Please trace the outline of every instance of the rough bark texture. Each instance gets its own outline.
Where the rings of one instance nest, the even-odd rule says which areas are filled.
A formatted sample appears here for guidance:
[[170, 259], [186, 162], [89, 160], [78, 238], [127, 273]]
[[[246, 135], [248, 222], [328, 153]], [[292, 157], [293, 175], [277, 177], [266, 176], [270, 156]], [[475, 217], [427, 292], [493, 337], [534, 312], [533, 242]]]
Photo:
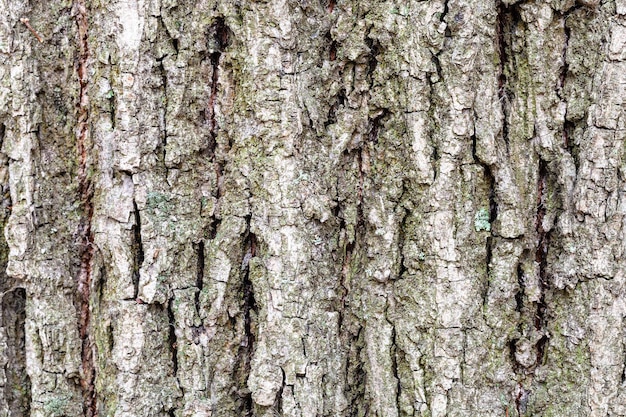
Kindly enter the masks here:
[[180, 1], [172, 0], [50, 1], [0, 0], [0, 221], [5, 237], [0, 243], [0, 416], [626, 416], [626, 235], [626, 0], [423, 0], [227, 0]]

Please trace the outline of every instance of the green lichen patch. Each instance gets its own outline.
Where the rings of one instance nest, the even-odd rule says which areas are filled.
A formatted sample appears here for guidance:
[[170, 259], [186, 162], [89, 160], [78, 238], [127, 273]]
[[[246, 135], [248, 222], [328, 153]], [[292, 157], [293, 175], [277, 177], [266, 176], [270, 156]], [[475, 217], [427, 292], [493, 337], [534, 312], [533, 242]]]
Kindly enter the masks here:
[[490, 217], [488, 209], [482, 208], [477, 211], [474, 217], [474, 227], [477, 232], [482, 231], [487, 231], [487, 232], [491, 231]]

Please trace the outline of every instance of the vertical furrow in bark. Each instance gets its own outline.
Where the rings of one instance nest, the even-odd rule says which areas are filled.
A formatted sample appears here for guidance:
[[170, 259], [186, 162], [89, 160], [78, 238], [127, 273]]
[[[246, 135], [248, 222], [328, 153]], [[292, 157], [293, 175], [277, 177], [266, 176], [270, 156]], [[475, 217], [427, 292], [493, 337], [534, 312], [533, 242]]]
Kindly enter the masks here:
[[[7, 259], [9, 250], [4, 233], [0, 237], [0, 359], [0, 381], [3, 386], [0, 404], [0, 414], [6, 414], [7, 416], [26, 417], [30, 415], [31, 391], [31, 384], [27, 369], [26, 354], [26, 290], [22, 288], [13, 288], [15, 280], [6, 275]], [[0, 182], [1, 186], [0, 207], [0, 227], [4, 231], [12, 207], [8, 179], [8, 158], [4, 153], [0, 153]], [[0, 146], [5, 142], [6, 128], [5, 123], [0, 123]]]
[[207, 119], [209, 126], [209, 131], [210, 141], [209, 148], [214, 149], [216, 145], [216, 139], [218, 127], [216, 110], [219, 79], [220, 60], [223, 50], [229, 46], [230, 31], [223, 18], [219, 16], [209, 29], [208, 37], [209, 49], [209, 57], [211, 68], [211, 76], [210, 93], [207, 108]]
[[510, 92], [508, 90], [507, 79], [505, 67], [509, 61], [509, 57], [507, 53], [507, 47], [510, 48], [510, 41], [507, 41], [505, 37], [510, 35], [512, 23], [508, 21], [511, 17], [508, 7], [503, 1], [499, 0], [497, 4], [496, 37], [499, 58], [498, 91], [498, 97], [503, 116], [502, 135], [507, 151], [507, 155], [509, 152], [508, 126], [507, 119]]
[[[28, 416], [30, 412], [31, 392], [31, 383], [27, 372], [25, 334], [26, 306], [26, 290], [22, 288], [15, 288], [16, 280], [6, 275], [7, 258], [9, 250], [4, 233], [0, 237], [0, 299], [1, 303], [0, 314], [0, 387], [0, 393], [0, 415], [23, 417]], [[8, 178], [9, 161], [6, 154], [0, 152], [0, 224], [0, 228], [4, 230], [12, 207]], [[4, 143], [6, 134], [6, 127], [4, 123], [0, 123], [0, 146]]]
[[537, 233], [537, 239], [535, 257], [535, 261], [538, 265], [541, 294], [536, 308], [534, 324], [536, 330], [540, 337], [536, 344], [537, 366], [541, 365], [545, 351], [545, 345], [548, 339], [544, 329], [546, 325], [546, 311], [547, 307], [545, 298], [549, 285], [547, 271], [548, 252], [549, 242], [549, 231], [545, 229], [544, 222], [546, 211], [548, 188], [547, 169], [545, 161], [539, 160], [539, 172], [537, 190], [537, 211], [535, 223], [535, 229]]
[[[13, 1], [0, 21], [0, 55], [11, 67], [0, 64], [0, 101], [0, 136], [6, 131], [15, 209], [6, 231], [11, 249], [11, 279], [0, 285], [1, 292], [15, 288], [2, 299], [0, 345], [12, 363], [2, 367], [10, 380], [29, 366], [33, 396], [29, 406], [4, 384], [3, 395], [16, 405], [14, 414], [94, 415], [102, 405], [102, 414], [157, 415], [333, 416], [560, 415], [621, 415], [626, 401], [624, 378], [624, 171], [625, 1], [566, 0], [528, 1], [430, 1], [132, 2], [118, 0], [92, 6], [102, 19], [87, 16], [85, 0], [74, 5], [79, 34], [78, 59], [65, 54], [63, 20], [44, 22], [41, 3]], [[79, 276], [76, 308], [65, 295], [68, 262]], [[63, 68], [77, 63], [80, 84], [65, 82]], [[98, 405], [95, 400], [93, 352], [98, 354]], [[87, 20], [99, 21], [90, 34], [91, 55], [87, 47]], [[77, 121], [63, 107], [78, 100]], [[40, 11], [18, 23], [31, 6]]]
[[77, 107], [78, 114], [77, 121], [77, 146], [79, 163], [78, 170], [78, 188], [82, 212], [82, 216], [79, 228], [80, 268], [78, 278], [78, 289], [80, 304], [79, 326], [82, 343], [82, 360], [81, 387], [83, 394], [85, 416], [90, 417], [97, 415], [95, 385], [95, 368], [93, 360], [93, 351], [95, 347], [92, 342], [90, 332], [91, 299], [90, 295], [92, 276], [92, 261], [94, 253], [93, 237], [91, 227], [94, 210], [92, 199], [93, 195], [93, 185], [89, 171], [91, 166], [90, 155], [91, 143], [89, 135], [90, 126], [89, 113], [89, 98], [87, 92], [89, 85], [88, 62], [90, 58], [90, 51], [88, 41], [88, 16], [85, 1], [79, 0], [74, 3], [74, 10], [78, 31], [78, 38], [79, 54], [77, 71], [80, 85]]
[[1, 372], [4, 385], [2, 392], [3, 396], [0, 408], [7, 416], [16, 417], [26, 417], [30, 415], [31, 389], [30, 379], [27, 372], [25, 337], [26, 303], [26, 291], [22, 287], [10, 290], [6, 290], [0, 294], [1, 303], [0, 318], [0, 350], [3, 358], [0, 362], [2, 366]]
[[[176, 329], [176, 322], [174, 313], [173, 308], [173, 304], [175, 301], [175, 297], [172, 297], [168, 302], [167, 308], [168, 328], [168, 345], [171, 355], [172, 369], [173, 375], [178, 381], [178, 370], [179, 366], [178, 357], [178, 351]], [[173, 415], [173, 409], [169, 410], [170, 415]]]
[[[244, 247], [243, 258], [241, 262], [241, 273], [242, 279], [241, 283], [242, 307], [244, 333], [243, 338], [240, 344], [237, 359], [237, 367], [236, 372], [238, 381], [245, 382], [248, 380], [251, 369], [251, 360], [254, 352], [257, 333], [255, 320], [257, 308], [254, 296], [254, 288], [250, 279], [250, 261], [257, 256], [257, 242], [256, 237], [250, 230], [250, 219], [248, 216], [243, 246]], [[247, 390], [243, 390], [242, 394], [242, 416], [249, 417], [255, 415], [251, 393]], [[277, 393], [276, 401], [281, 401]], [[282, 388], [279, 392], [282, 394]]]
[[168, 126], [167, 125], [167, 105], [169, 96], [168, 93], [168, 88], [167, 73], [164, 67], [163, 58], [157, 59], [158, 65], [158, 69], [161, 79], [161, 85], [163, 93], [162, 100], [162, 105], [159, 109], [159, 119], [162, 141], [159, 146], [162, 148], [162, 154], [163, 162], [166, 172], [168, 168], [166, 163], [167, 159]]
[[196, 283], [196, 291], [194, 299], [196, 311], [200, 312], [200, 294], [203, 290], [204, 286], [204, 278], [205, 256], [205, 248], [204, 241], [201, 241], [194, 245], [196, 249], [197, 258]]
[[[475, 216], [475, 229], [477, 224], [477, 220], [483, 221], [478, 225], [480, 229], [487, 228], [491, 231], [491, 225], [497, 220], [498, 212], [498, 207], [496, 197], [496, 183], [492, 168], [478, 157], [476, 148], [477, 144], [477, 139], [475, 133], [472, 137], [472, 153], [474, 162], [482, 167], [484, 176], [488, 187], [488, 199], [489, 203], [488, 214], [488, 226], [484, 221], [486, 216], [484, 216], [485, 208], [482, 208], [482, 216], [478, 219]], [[489, 280], [493, 248], [493, 236], [490, 234], [485, 240], [486, 249], [485, 264], [486, 268], [485, 273], [487, 278], [485, 281], [484, 290], [482, 293], [482, 303], [484, 307], [487, 300], [487, 295], [489, 291]], [[506, 136], [506, 117], [503, 124], [503, 136]], [[499, 92], [505, 87], [499, 84]], [[502, 47], [499, 52], [501, 57], [503, 56]], [[474, 113], [475, 120], [478, 119], [476, 113]]]
[[[133, 257], [132, 279], [133, 287], [134, 287], [132, 299], [134, 300], [138, 300], [140, 273], [144, 260], [144, 250], [142, 241], [140, 212], [138, 208], [135, 200], [133, 200], [133, 219], [134, 223], [132, 227], [132, 243], [131, 241]], [[158, 253], [153, 254], [153, 258], [158, 258]]]

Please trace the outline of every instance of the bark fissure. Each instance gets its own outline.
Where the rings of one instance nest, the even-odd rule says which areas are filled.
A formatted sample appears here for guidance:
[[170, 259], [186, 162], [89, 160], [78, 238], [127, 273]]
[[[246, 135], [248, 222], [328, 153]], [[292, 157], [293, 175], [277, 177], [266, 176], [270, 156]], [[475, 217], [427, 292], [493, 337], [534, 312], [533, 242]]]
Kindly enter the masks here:
[[4, 347], [3, 355], [6, 361], [4, 368], [5, 383], [3, 392], [5, 401], [11, 416], [18, 417], [25, 417], [30, 415], [31, 390], [31, 382], [27, 372], [26, 353], [26, 334], [25, 330], [26, 312], [26, 291], [22, 288], [16, 288], [0, 295], [2, 301], [1, 318], [1, 329], [4, 333]]
[[378, 110], [378, 114], [369, 121], [368, 130], [368, 140], [370, 143], [377, 144], [378, 142], [379, 131], [383, 122], [390, 112], [386, 109]]
[[209, 30], [209, 58], [212, 69], [210, 94], [207, 109], [207, 118], [209, 125], [209, 133], [211, 141], [209, 145], [211, 149], [215, 148], [218, 127], [216, 117], [216, 108], [219, 78], [220, 74], [220, 59], [224, 50], [229, 46], [230, 31], [223, 18], [219, 16]]
[[358, 329], [352, 335], [350, 339], [346, 341], [349, 348], [347, 355], [345, 373], [345, 379], [347, 388], [346, 393], [349, 405], [348, 412], [348, 417], [355, 417], [368, 415], [368, 404], [365, 400], [365, 389], [366, 373], [364, 369], [364, 363], [361, 357], [364, 346], [364, 331], [363, 327], [359, 325]]
[[89, 171], [90, 167], [89, 154], [90, 147], [89, 128], [89, 105], [88, 88], [89, 84], [88, 63], [90, 56], [90, 51], [88, 41], [88, 18], [85, 0], [77, 0], [74, 4], [74, 10], [78, 33], [79, 54], [77, 72], [79, 79], [79, 93], [77, 107], [77, 146], [79, 163], [78, 170], [78, 188], [82, 212], [78, 232], [80, 260], [80, 268], [78, 276], [78, 293], [80, 310], [79, 319], [80, 338], [82, 342], [81, 352], [81, 379], [80, 384], [82, 392], [84, 407], [83, 411], [85, 416], [90, 417], [97, 415], [95, 386], [95, 368], [93, 360], [94, 346], [91, 339], [90, 328], [90, 294], [92, 275], [92, 262], [94, 254], [93, 236], [91, 228], [94, 210], [93, 203], [93, 185]]
[[[496, 199], [496, 183], [492, 168], [478, 157], [477, 152], [477, 140], [476, 135], [472, 135], [472, 153], [474, 162], [482, 167], [485, 178], [488, 185], [489, 213], [489, 223], [494, 224], [498, 214], [498, 207]], [[485, 277], [486, 279], [482, 296], [483, 307], [487, 301], [491, 271], [491, 266], [493, 247], [493, 231], [491, 231], [491, 235], [486, 238], [485, 243], [486, 248], [485, 255]], [[475, 120], [477, 117], [475, 114]]]
[[[564, 37], [565, 37], [562, 50], [562, 63], [561, 70], [559, 75], [558, 84], [556, 90], [558, 96], [561, 100], [565, 101], [565, 96], [564, 92], [569, 66], [567, 60], [567, 51], [569, 42], [570, 34], [570, 29], [567, 25], [567, 17], [562, 17], [563, 23]], [[565, 146], [567, 146], [566, 141], [565, 142]]]
[[[178, 387], [181, 387], [180, 380], [178, 374], [179, 370], [178, 349], [178, 344], [176, 332], [176, 321], [174, 311], [175, 296], [172, 296], [168, 301], [166, 309], [167, 310], [168, 326], [168, 339], [167, 344], [171, 355], [172, 371], [173, 375], [176, 379]], [[176, 408], [168, 409], [168, 415], [173, 416], [175, 415]]]
[[168, 135], [167, 117], [168, 97], [168, 78], [163, 62], [163, 58], [157, 60], [159, 73], [161, 80], [161, 87], [163, 91], [162, 104], [159, 110], [159, 121], [162, 140], [160, 145], [161, 149], [161, 155], [166, 172], [168, 168], [166, 163]]
[[344, 239], [346, 240], [344, 247], [343, 261], [341, 271], [340, 281], [339, 285], [340, 289], [339, 300], [339, 305], [337, 309], [338, 315], [338, 329], [341, 334], [342, 327], [344, 323], [344, 317], [346, 304], [346, 300], [349, 291], [348, 287], [349, 285], [351, 264], [355, 245], [355, 238], [351, 242], [347, 235], [348, 231], [345, 227], [345, 222], [342, 218], [340, 229], [340, 235], [343, 231], [345, 235]]
[[272, 407], [273, 409], [273, 413], [279, 415], [283, 415], [283, 392], [286, 385], [286, 378], [284, 369], [281, 366], [281, 377], [282, 379], [280, 388], [276, 394], [275, 401]]
[[137, 299], [138, 295], [140, 278], [140, 271], [144, 261], [144, 249], [142, 240], [140, 212], [135, 200], [133, 200], [133, 209], [134, 223], [132, 227], [132, 243], [131, 243], [133, 255], [133, 263], [132, 280], [134, 289], [133, 290], [133, 299]]
[[[515, 295], [516, 305], [516, 311], [520, 313], [524, 312], [523, 311], [524, 303], [525, 290], [524, 275], [523, 269], [521, 263], [518, 263], [516, 271], [517, 277], [517, 281], [519, 289]], [[520, 325], [521, 327], [521, 322]]]
[[392, 326], [391, 333], [391, 344], [390, 349], [391, 365], [391, 369], [396, 382], [396, 389], [395, 402], [397, 408], [400, 404], [400, 399], [402, 394], [401, 379], [399, 375], [399, 361], [398, 357], [401, 351], [397, 344], [397, 332], [395, 326], [392, 322], [387, 319], [387, 322]]
[[334, 9], [336, 5], [336, 0], [329, 0], [328, 2], [327, 9], [328, 13], [333, 13]]
[[[547, 255], [549, 243], [549, 232], [544, 227], [544, 220], [546, 213], [547, 186], [548, 184], [547, 178], [548, 174], [546, 162], [540, 159], [539, 164], [539, 173], [537, 189], [537, 205], [536, 222], [535, 226], [537, 234], [537, 245], [535, 255], [535, 261], [538, 265], [539, 269], [539, 278], [541, 294], [537, 305], [534, 324], [538, 333], [543, 333], [546, 325], [546, 314], [547, 304], [545, 300], [546, 292], [548, 288], [547, 263]], [[541, 364], [544, 356], [545, 346], [548, 340], [547, 335], [543, 334], [538, 341], [536, 345], [537, 357], [536, 366]]]
[[205, 253], [205, 246], [204, 241], [199, 241], [195, 246], [197, 257], [196, 289], [195, 295], [194, 299], [195, 303], [196, 312], [200, 313], [200, 294], [204, 287], [204, 275]]
[[333, 103], [330, 107], [328, 113], [326, 120], [323, 126], [327, 128], [331, 125], [337, 123], [337, 112], [341, 107], [345, 105], [346, 101], [346, 91], [343, 87], [337, 94]]
[[523, 416], [527, 409], [528, 400], [529, 398], [530, 392], [525, 389], [524, 388], [521, 383], [518, 383], [517, 390], [518, 391], [515, 397], [515, 403], [517, 414], [519, 417]]
[[254, 317], [256, 317], [257, 307], [254, 296], [254, 290], [252, 282], [250, 278], [250, 263], [251, 259], [257, 256], [257, 238], [250, 230], [250, 217], [246, 218], [247, 225], [244, 237], [244, 255], [241, 266], [241, 292], [243, 297], [242, 302], [242, 311], [244, 323], [244, 336], [239, 348], [237, 359], [236, 374], [239, 385], [239, 395], [242, 401], [242, 415], [246, 417], [250, 417], [254, 415], [254, 404], [251, 393], [247, 388], [246, 384], [251, 371], [251, 360], [255, 349], [256, 333], [256, 326], [254, 322]]
[[[621, 296], [624, 166], [620, 91], [624, 85], [623, 1], [606, 1], [589, 11], [582, 0], [466, 2], [384, 2], [355, 0], [300, 2], [169, 2], [108, 5], [74, 0], [69, 4], [9, 3], [0, 23], [0, 129], [0, 179], [7, 251], [0, 238], [0, 260], [9, 274], [0, 291], [25, 287], [27, 314], [11, 319], [17, 290], [0, 301], [0, 355], [27, 342], [27, 350], [0, 361], [0, 416], [21, 393], [8, 389], [17, 372], [30, 376], [32, 401], [22, 414], [49, 414], [53, 407], [72, 417], [119, 411], [135, 415], [369, 415], [584, 415], [618, 411], [626, 397], [626, 387], [619, 386], [623, 346], [613, 343], [623, 332]], [[40, 45], [18, 20], [27, 14], [47, 42]]]
[[168, 300], [167, 308], [168, 326], [168, 344], [171, 354], [171, 358], [173, 373], [176, 377], [178, 373], [178, 352], [177, 347], [176, 324], [174, 311], [175, 295]]
[[506, 147], [506, 152], [508, 156], [510, 152], [509, 145], [509, 129], [508, 124], [509, 116], [509, 107], [510, 93], [507, 87], [507, 82], [506, 67], [509, 62], [509, 56], [508, 51], [511, 47], [511, 41], [507, 42], [506, 35], [510, 35], [511, 29], [510, 27], [513, 23], [513, 12], [504, 2], [500, 1], [497, 7], [496, 36], [499, 60], [498, 89], [498, 97], [503, 115], [502, 132], [502, 137]]

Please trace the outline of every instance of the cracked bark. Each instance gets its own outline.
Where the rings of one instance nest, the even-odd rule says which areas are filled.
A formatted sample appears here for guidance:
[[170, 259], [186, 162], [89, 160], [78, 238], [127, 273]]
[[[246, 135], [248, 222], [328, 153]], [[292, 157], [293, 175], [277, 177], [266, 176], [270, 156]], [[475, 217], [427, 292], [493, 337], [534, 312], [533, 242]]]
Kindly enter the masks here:
[[0, 181], [2, 192], [0, 218], [6, 241], [0, 242], [1, 290], [0, 343], [0, 415], [66, 416], [341, 416], [554, 415], [593, 416], [626, 414], [624, 320], [625, 119], [623, 106], [626, 48], [624, 0], [588, 1], [481, 0], [270, 2], [127, 2], [55, 4], [10, 0], [0, 22]]

